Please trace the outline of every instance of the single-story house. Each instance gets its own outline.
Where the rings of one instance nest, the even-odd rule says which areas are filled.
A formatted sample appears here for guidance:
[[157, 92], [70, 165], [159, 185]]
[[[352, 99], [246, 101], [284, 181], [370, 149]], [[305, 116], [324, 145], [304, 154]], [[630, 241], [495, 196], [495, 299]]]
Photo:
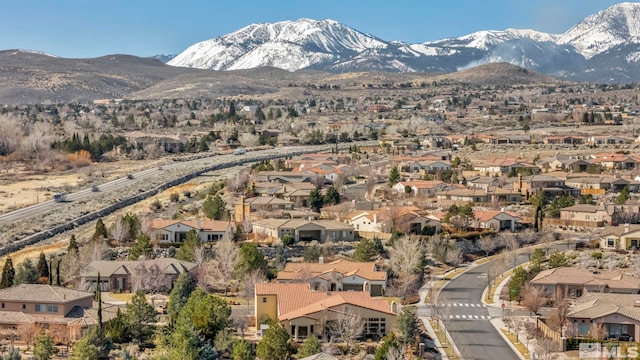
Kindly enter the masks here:
[[621, 250], [640, 249], [640, 225], [636, 224], [622, 224], [624, 225], [612, 226], [607, 226], [600, 234], [600, 247], [604, 249], [616, 249]]
[[188, 232], [192, 230], [196, 231], [202, 242], [209, 242], [232, 238], [234, 230], [233, 223], [228, 221], [222, 221], [206, 219], [184, 220], [167, 220], [155, 219], [150, 222], [149, 228], [151, 239], [157, 241], [165, 243], [170, 242], [183, 242], [186, 238]]
[[568, 315], [569, 326], [577, 337], [589, 337], [590, 333], [594, 326], [603, 326], [607, 337], [631, 336], [634, 340], [640, 339], [640, 295], [636, 294], [587, 293], [576, 301], [574, 306]]
[[588, 292], [593, 293], [638, 294], [640, 289], [640, 279], [616, 272], [612, 272], [601, 270], [593, 270], [570, 267], [560, 267], [542, 271], [530, 281], [530, 285], [540, 287], [544, 289], [548, 297], [553, 298], [577, 298]]
[[513, 232], [521, 228], [521, 220], [519, 216], [512, 212], [508, 212], [503, 210], [499, 211], [484, 210], [478, 211], [473, 211], [474, 219], [472, 226], [476, 228], [489, 229], [497, 231], [508, 230]]
[[312, 220], [295, 218], [293, 219], [265, 219], [252, 222], [253, 234], [264, 234], [267, 238], [276, 239], [281, 239], [287, 235], [291, 235], [296, 242], [301, 241], [312, 241], [314, 240], [322, 242], [327, 241], [354, 241], [355, 237], [353, 227], [348, 224], [333, 220]]

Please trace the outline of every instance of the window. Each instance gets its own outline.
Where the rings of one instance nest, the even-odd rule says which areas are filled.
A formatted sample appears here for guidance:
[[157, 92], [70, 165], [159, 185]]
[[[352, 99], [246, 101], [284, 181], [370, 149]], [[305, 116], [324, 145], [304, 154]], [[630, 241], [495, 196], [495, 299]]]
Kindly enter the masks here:
[[1, 306], [3, 308], [5, 308], [5, 303], [2, 303]]
[[267, 302], [267, 298], [265, 297], [263, 297], [262, 300], [263, 303], [266, 303]]
[[590, 215], [585, 215], [585, 220], [590, 220]]
[[26, 304], [22, 304], [22, 309], [25, 310], [26, 308]]
[[607, 247], [610, 248], [614, 248], [615, 246], [615, 238], [607, 238]]
[[157, 237], [159, 241], [168, 241], [169, 239], [169, 234], [163, 233], [165, 234], [158, 234], [158, 237]]
[[[53, 313], [58, 312], [58, 305], [52, 304], [35, 304], [35, 311], [38, 312], [46, 312]], [[23, 307], [24, 309], [24, 304]]]
[[209, 234], [207, 235], [207, 239], [208, 241], [212, 241], [219, 240], [220, 239], [220, 235], [216, 234]]

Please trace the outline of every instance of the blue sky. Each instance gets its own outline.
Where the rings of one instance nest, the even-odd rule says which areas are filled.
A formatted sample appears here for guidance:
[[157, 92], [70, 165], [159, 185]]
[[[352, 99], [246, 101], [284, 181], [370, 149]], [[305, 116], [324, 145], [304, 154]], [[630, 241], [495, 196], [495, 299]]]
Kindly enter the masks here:
[[544, 32], [562, 33], [586, 16], [606, 8], [618, 2], [609, 0], [386, 0], [198, 0], [167, 1], [163, 0], [2, 0], [3, 19], [0, 23], [0, 49], [18, 48], [44, 51], [65, 57], [92, 57], [117, 53], [147, 56], [163, 53], [179, 53], [193, 43], [229, 33], [251, 23], [293, 20], [304, 17], [316, 19], [332, 18], [365, 33], [369, 33], [385, 40], [400, 40], [413, 43], [459, 36], [480, 30], [514, 28], [531, 28]]

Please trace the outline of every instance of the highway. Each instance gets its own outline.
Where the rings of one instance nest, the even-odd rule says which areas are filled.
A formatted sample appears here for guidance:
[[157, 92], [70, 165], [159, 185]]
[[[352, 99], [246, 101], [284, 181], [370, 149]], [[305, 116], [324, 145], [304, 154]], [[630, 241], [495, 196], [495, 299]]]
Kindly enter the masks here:
[[[307, 153], [318, 151], [328, 150], [329, 146], [309, 146], [305, 147], [285, 147], [246, 153], [246, 155], [212, 155], [208, 157], [185, 161], [177, 161], [159, 167], [155, 167], [131, 174], [133, 179], [128, 178], [127, 176], [98, 185], [98, 192], [93, 192], [91, 187], [67, 194], [67, 202], [72, 203], [84, 200], [102, 193], [112, 193], [124, 188], [134, 186], [143, 191], [149, 190], [149, 186], [145, 187], [145, 180], [165, 174], [173, 174], [167, 181], [180, 177], [181, 169], [184, 174], [190, 173], [199, 169], [203, 169], [218, 165], [241, 165], [238, 163], [248, 163], [261, 160], [258, 157], [269, 156], [287, 156], [297, 153]], [[53, 211], [58, 207], [62, 209], [65, 204], [57, 203], [52, 200], [43, 202], [0, 215], [0, 226], [27, 219], [33, 218]]]

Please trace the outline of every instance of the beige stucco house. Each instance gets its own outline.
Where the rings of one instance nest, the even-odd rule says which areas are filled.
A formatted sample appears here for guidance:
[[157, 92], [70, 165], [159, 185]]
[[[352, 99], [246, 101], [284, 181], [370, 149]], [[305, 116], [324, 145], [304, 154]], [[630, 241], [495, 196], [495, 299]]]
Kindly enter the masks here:
[[382, 298], [378, 299], [372, 298], [368, 292], [358, 291], [339, 292], [313, 291], [308, 283], [264, 283], [255, 285], [255, 315], [257, 323], [261, 323], [266, 318], [274, 319], [281, 323], [294, 340], [301, 340], [313, 334], [320, 337], [325, 333], [328, 323], [335, 321], [341, 317], [353, 317], [363, 322], [363, 335], [375, 339], [379, 339], [387, 334], [393, 329], [396, 320], [397, 306], [395, 302], [389, 303], [387, 299]]

